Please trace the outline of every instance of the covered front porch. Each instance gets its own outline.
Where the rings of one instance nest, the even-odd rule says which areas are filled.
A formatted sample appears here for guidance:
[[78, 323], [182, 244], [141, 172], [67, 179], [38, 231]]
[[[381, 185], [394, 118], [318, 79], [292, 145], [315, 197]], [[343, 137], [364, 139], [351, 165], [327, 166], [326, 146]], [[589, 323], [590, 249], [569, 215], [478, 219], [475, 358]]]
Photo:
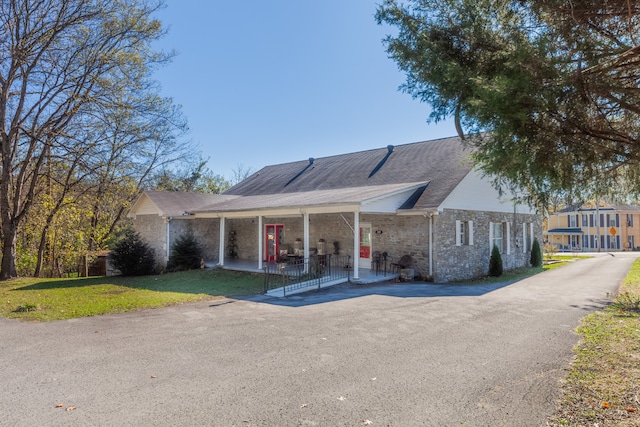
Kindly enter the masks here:
[[584, 234], [581, 228], [556, 228], [555, 229], [551, 229], [545, 232], [544, 235], [548, 243], [556, 247], [559, 252], [578, 252], [583, 250], [582, 241]]

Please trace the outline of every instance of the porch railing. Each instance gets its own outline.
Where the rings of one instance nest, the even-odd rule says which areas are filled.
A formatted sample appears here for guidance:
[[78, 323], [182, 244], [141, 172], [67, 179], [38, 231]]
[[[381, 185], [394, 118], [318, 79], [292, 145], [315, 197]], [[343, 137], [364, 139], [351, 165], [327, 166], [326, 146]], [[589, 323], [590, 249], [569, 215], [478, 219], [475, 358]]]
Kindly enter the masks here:
[[274, 289], [280, 288], [284, 288], [284, 295], [295, 290], [314, 287], [321, 288], [322, 284], [344, 279], [348, 281], [350, 276], [351, 262], [351, 256], [347, 255], [315, 255], [308, 258], [297, 258], [285, 259], [278, 261], [270, 261], [265, 263], [263, 268], [265, 272], [264, 292]]

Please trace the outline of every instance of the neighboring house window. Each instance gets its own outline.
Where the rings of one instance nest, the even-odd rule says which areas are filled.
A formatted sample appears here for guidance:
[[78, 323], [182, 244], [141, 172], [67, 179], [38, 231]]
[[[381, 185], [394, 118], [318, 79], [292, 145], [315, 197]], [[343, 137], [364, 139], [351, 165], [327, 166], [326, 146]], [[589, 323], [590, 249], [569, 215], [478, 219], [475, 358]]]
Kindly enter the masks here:
[[571, 249], [577, 249], [580, 247], [579, 242], [579, 236], [573, 235], [570, 236], [570, 241]]
[[586, 214], [582, 214], [582, 226], [585, 227], [589, 224], [588, 219], [588, 215]]
[[577, 222], [578, 215], [569, 215], [568, 217], [569, 227], [574, 228], [578, 227]]
[[633, 227], [633, 214], [627, 214], [627, 226], [629, 227]]
[[456, 246], [473, 245], [473, 221], [464, 221], [456, 220]]
[[629, 235], [628, 238], [628, 243], [629, 249], [635, 249], [634, 238], [634, 236], [633, 235]]
[[612, 236], [608, 235], [606, 236], [607, 242], [607, 248], [611, 250], [615, 250], [620, 249], [619, 246], [619, 237], [621, 236]]

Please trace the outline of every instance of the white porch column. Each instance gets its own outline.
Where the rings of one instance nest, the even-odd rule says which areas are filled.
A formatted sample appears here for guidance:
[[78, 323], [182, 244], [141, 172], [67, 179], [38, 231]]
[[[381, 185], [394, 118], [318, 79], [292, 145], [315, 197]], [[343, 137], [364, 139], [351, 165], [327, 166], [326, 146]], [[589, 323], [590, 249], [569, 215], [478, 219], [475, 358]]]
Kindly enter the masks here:
[[359, 216], [359, 212], [355, 211], [354, 214], [354, 246], [353, 275], [353, 279], [355, 280], [359, 279], [359, 275], [360, 241], [360, 237]]
[[166, 218], [166, 255], [165, 264], [168, 263], [170, 256], [171, 249], [170, 240], [170, 229], [171, 217]]
[[259, 215], [258, 220], [258, 268], [261, 269], [263, 268], [264, 250], [264, 246], [263, 237], [264, 239], [263, 231], [263, 227], [262, 223], [263, 221], [263, 217]]
[[304, 264], [304, 272], [307, 273], [309, 268], [309, 252], [310, 248], [309, 225], [309, 215], [306, 211], [303, 216], [303, 240], [304, 260], [307, 260]]
[[221, 216], [220, 220], [219, 241], [219, 265], [222, 266], [224, 265], [225, 251], [225, 222], [226, 218]]

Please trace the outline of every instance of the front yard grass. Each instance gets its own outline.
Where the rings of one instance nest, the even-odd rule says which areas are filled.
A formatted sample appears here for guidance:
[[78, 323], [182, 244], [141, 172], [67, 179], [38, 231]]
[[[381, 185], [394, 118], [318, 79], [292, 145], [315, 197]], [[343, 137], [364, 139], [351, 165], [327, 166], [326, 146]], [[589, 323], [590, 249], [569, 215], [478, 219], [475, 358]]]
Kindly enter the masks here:
[[135, 277], [107, 277], [64, 279], [45, 279], [23, 278], [0, 282], [0, 316], [18, 319], [48, 321], [124, 312], [224, 297], [256, 294], [263, 291], [263, 278], [262, 274], [242, 273], [216, 269], [214, 270], [196, 270], [159, 275]]
[[505, 271], [503, 275], [497, 277], [487, 276], [477, 279], [461, 282], [466, 285], [485, 284], [508, 282], [514, 282], [536, 274], [538, 274], [547, 270], [554, 269], [585, 258], [590, 258], [590, 256], [555, 255], [544, 257], [544, 262], [542, 267], [526, 267]]
[[574, 350], [574, 359], [571, 370], [562, 386], [562, 395], [557, 413], [546, 421], [549, 426], [640, 426], [640, 260], [636, 260], [622, 285], [615, 302], [605, 310], [594, 313], [584, 318], [577, 331], [582, 339]]

